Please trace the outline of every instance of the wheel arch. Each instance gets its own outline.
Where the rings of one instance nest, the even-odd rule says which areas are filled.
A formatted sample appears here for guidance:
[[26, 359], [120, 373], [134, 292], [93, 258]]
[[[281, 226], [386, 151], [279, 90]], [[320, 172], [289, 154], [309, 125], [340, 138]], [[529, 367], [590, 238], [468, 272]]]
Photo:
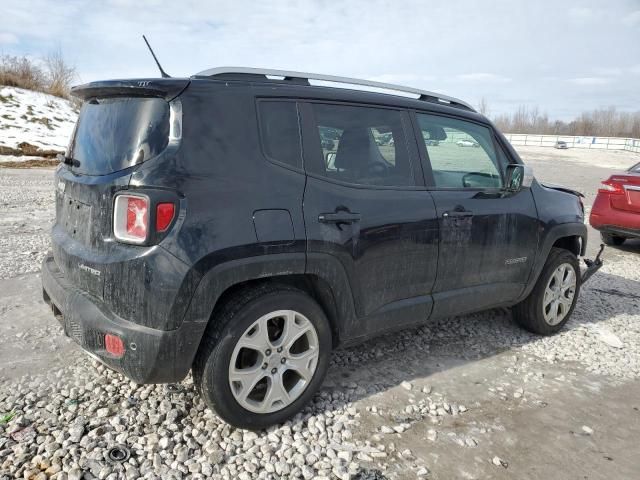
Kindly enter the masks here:
[[569, 251], [577, 256], [581, 256], [586, 253], [587, 239], [587, 227], [582, 223], [565, 223], [552, 226], [544, 235], [527, 284], [517, 302], [524, 300], [532, 291], [540, 275], [550, 253], [552, 248], [561, 248]]
[[343, 268], [336, 258], [328, 255], [322, 262], [322, 268], [313, 268], [311, 272], [307, 270], [307, 259], [305, 253], [286, 253], [249, 257], [222, 263], [208, 270], [203, 276], [190, 303], [184, 322], [198, 322], [201, 326], [201, 338], [197, 339], [198, 348], [193, 352], [194, 358], [206, 330], [216, 318], [216, 313], [239, 292], [266, 284], [280, 284], [294, 287], [303, 291], [312, 297], [322, 308], [329, 322], [332, 334], [332, 343], [334, 348], [343, 342], [348, 326], [354, 325], [355, 313], [350, 286]]

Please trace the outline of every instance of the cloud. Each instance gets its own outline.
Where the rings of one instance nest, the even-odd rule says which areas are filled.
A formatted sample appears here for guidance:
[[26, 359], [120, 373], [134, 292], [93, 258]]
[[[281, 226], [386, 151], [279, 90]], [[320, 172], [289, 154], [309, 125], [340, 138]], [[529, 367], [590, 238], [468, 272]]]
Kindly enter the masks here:
[[574, 7], [569, 9], [569, 17], [573, 19], [584, 21], [585, 20], [589, 20], [596, 17], [596, 13], [593, 9], [585, 7]]
[[598, 86], [610, 84], [612, 82], [611, 78], [599, 77], [579, 77], [573, 78], [568, 80], [568, 82], [576, 85], [585, 86]]
[[16, 35], [12, 33], [0, 32], [0, 45], [4, 45], [15, 44], [19, 43], [19, 39], [18, 39], [17, 35]]
[[607, 76], [621, 76], [623, 73], [623, 69], [618, 67], [597, 67], [599, 68], [594, 68], [593, 71], [596, 75]]
[[465, 82], [488, 83], [507, 83], [511, 81], [511, 78], [496, 74], [490, 73], [479, 72], [475, 73], [460, 74], [456, 76], [457, 79]]
[[633, 27], [633, 26], [640, 25], [640, 10], [635, 10], [637, 11], [632, 12], [623, 18], [622, 21], [625, 25]]
[[[178, 16], [167, 0], [106, 0], [88, 5], [86, 0], [65, 0], [63, 9], [59, 0], [0, 0], [2, 15], [0, 53], [43, 57], [59, 47], [70, 64], [76, 66], [82, 82], [112, 78], [156, 77], [159, 73], [140, 36], [146, 33], [165, 70], [174, 76], [187, 76], [210, 67], [225, 65], [249, 66], [311, 72], [376, 80], [445, 93], [471, 101], [486, 98], [494, 114], [513, 110], [511, 100], [538, 106], [552, 115], [568, 112], [578, 114], [583, 110], [611, 104], [635, 108], [640, 67], [638, 60], [638, 0], [613, 0], [605, 5], [595, 0], [538, 0], [534, 2], [485, 2], [480, 12], [475, 0], [457, 0], [455, 9], [447, 0], [430, 0], [427, 11], [423, 0], [352, 0], [345, 2], [275, 0], [252, 2], [245, 0], [182, 0]], [[597, 96], [583, 94], [587, 89], [599, 89]], [[616, 88], [601, 87], [608, 83]]]
[[409, 73], [399, 73], [395, 74], [391, 73], [387, 73], [383, 74], [369, 77], [371, 80], [385, 83], [396, 84], [411, 85], [420, 84], [426, 82], [433, 82], [436, 78], [435, 76], [421, 75]]

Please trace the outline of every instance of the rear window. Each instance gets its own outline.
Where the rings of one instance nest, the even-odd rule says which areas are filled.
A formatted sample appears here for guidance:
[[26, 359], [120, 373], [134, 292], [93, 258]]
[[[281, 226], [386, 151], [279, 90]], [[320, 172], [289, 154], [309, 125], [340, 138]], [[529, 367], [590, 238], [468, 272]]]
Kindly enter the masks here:
[[640, 173], [640, 163], [638, 163], [630, 168], [629, 171], [631, 173]]
[[169, 105], [165, 100], [157, 98], [111, 98], [107, 99], [96, 99], [83, 103], [71, 148], [70, 156], [78, 162], [72, 169], [76, 172], [90, 175], [103, 175], [115, 172], [143, 162], [157, 155], [167, 147], [169, 139], [170, 121]]

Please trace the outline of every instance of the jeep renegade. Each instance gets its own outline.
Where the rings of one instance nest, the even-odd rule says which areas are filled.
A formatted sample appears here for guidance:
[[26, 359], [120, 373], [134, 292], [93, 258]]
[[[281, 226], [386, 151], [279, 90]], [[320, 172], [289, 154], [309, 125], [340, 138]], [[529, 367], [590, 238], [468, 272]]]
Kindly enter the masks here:
[[241, 68], [215, 68], [185, 79], [169, 78], [95, 82], [72, 89], [84, 103], [68, 149], [55, 173], [56, 220], [52, 230], [52, 252], [43, 262], [43, 295], [68, 335], [93, 356], [137, 383], [179, 382], [192, 370], [195, 384], [208, 405], [224, 420], [238, 427], [258, 429], [284, 421], [302, 409], [323, 382], [332, 350], [382, 333], [438, 319], [496, 307], [513, 307], [513, 319], [529, 331], [544, 335], [555, 333], [570, 319], [582, 282], [600, 266], [599, 258], [582, 275], [577, 258], [585, 253], [587, 234], [580, 194], [567, 189], [547, 187], [535, 180], [514, 149], [490, 121], [461, 100], [411, 88], [322, 75]]

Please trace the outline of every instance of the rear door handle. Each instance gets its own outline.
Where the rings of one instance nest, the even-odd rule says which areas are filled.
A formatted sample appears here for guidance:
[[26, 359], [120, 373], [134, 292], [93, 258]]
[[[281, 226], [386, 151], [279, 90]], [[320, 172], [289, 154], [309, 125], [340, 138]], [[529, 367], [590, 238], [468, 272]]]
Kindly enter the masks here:
[[446, 218], [450, 217], [454, 217], [458, 218], [463, 217], [472, 217], [473, 213], [469, 211], [462, 211], [452, 210], [454, 211], [450, 211], [444, 212], [442, 216]]
[[361, 219], [361, 215], [358, 213], [354, 213], [343, 211], [332, 213], [323, 213], [318, 216], [318, 221], [322, 223], [344, 223], [348, 224], [356, 222]]

